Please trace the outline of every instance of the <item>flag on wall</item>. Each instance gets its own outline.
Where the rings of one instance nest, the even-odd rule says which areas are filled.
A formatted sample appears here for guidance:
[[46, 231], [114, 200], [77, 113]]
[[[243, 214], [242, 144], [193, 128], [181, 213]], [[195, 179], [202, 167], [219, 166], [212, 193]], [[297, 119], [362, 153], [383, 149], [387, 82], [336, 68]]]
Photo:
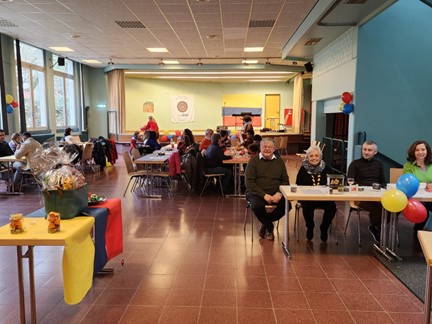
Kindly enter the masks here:
[[192, 122], [194, 121], [194, 95], [170, 95], [171, 103], [171, 121], [175, 123], [179, 123]]

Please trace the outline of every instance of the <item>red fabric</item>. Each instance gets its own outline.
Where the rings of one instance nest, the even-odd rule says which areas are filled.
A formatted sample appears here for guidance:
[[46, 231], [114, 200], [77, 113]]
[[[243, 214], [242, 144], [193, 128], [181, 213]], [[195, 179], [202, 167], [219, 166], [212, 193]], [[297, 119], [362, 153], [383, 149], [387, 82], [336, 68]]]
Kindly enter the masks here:
[[155, 121], [151, 120], [149, 120], [147, 124], [147, 125], [144, 126], [140, 129], [143, 131], [149, 130], [152, 131], [158, 132], [159, 130], [158, 125]]
[[211, 140], [210, 140], [206, 138], [204, 138], [201, 143], [199, 148], [200, 152], [202, 150], [206, 150], [211, 144]]
[[169, 163], [169, 174], [172, 178], [173, 177], [176, 175], [180, 175], [181, 173], [181, 167], [180, 156], [178, 152], [173, 152], [170, 157], [168, 161]]
[[94, 205], [95, 208], [108, 208], [109, 212], [107, 221], [107, 225], [105, 237], [105, 241], [107, 256], [109, 260], [123, 252], [122, 222], [122, 216], [121, 199], [114, 198], [112, 199], [108, 199], [104, 202]]
[[115, 163], [118, 158], [118, 154], [117, 152], [115, 140], [110, 139], [109, 142], [111, 146], [110, 151], [110, 156], [107, 156], [108, 161], [112, 164], [116, 164]]

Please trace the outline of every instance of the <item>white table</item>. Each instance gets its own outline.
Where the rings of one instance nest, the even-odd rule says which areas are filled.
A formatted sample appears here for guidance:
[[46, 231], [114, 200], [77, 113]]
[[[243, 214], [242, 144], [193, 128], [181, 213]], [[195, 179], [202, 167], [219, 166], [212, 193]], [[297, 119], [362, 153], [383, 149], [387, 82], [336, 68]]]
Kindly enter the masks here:
[[[327, 187], [319, 186], [297, 186], [297, 192], [291, 192], [291, 186], [280, 186], [281, 192], [286, 200], [286, 207], [285, 212], [287, 216], [285, 224], [285, 234], [283, 243], [283, 248], [288, 257], [290, 254], [288, 249], [289, 229], [289, 218], [288, 201], [360, 201], [381, 202], [381, 198], [385, 190], [375, 190], [370, 187], [363, 187], [364, 191], [355, 191], [345, 192], [338, 194], [330, 194]], [[397, 213], [391, 213], [389, 224], [387, 220], [390, 214], [383, 208], [382, 216], [380, 244], [374, 244], [374, 249], [390, 260], [395, 259], [399, 261], [402, 259], [395, 253], [396, 231]], [[428, 192], [420, 188], [414, 198], [420, 201], [432, 201], [432, 193]], [[387, 189], [395, 188], [395, 184], [389, 184]]]
[[234, 194], [230, 195], [227, 196], [232, 197], [244, 197], [244, 194], [242, 194], [241, 189], [241, 165], [243, 164], [247, 164], [251, 158], [247, 155], [243, 155], [245, 156], [241, 156], [237, 157], [235, 155], [232, 159], [224, 160], [223, 159], [223, 164], [230, 165], [234, 165], [233, 169], [234, 173], [233, 175], [234, 181]]
[[150, 154], [145, 155], [134, 161], [136, 165], [137, 164], [141, 164], [145, 166], [145, 170], [147, 174], [147, 186], [146, 194], [139, 197], [144, 198], [162, 198], [162, 195], [157, 195], [153, 193], [153, 189], [151, 183], [155, 173], [154, 168], [162, 166], [169, 158], [172, 153], [172, 151], [163, 152], [163, 155], [159, 155], [162, 151], [158, 150]]
[[8, 156], [0, 157], [0, 163], [1, 163], [5, 164], [8, 170], [7, 172], [8, 176], [7, 185], [7, 191], [3, 194], [7, 194], [16, 195], [22, 194], [22, 192], [15, 191], [15, 189], [13, 183], [13, 172], [14, 174], [13, 167], [13, 163], [16, 162], [21, 162], [25, 163], [25, 159], [18, 159], [13, 155]]

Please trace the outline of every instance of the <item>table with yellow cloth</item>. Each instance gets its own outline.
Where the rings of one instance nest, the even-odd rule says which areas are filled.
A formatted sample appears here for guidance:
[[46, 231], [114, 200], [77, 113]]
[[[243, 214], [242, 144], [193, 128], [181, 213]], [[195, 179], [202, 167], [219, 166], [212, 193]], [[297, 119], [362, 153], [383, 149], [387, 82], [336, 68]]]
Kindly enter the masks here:
[[[29, 258], [30, 293], [32, 320], [36, 321], [34, 278], [33, 259], [33, 246], [64, 246], [63, 259], [62, 263], [63, 273], [64, 299], [67, 304], [77, 304], [82, 300], [92, 285], [94, 257], [95, 250], [93, 241], [90, 234], [94, 223], [94, 217], [75, 217], [77, 218], [61, 221], [61, 231], [52, 234], [48, 233], [48, 223], [46, 219], [42, 218], [24, 218], [24, 232], [19, 234], [11, 234], [9, 224], [0, 227], [0, 246], [17, 246], [17, 257], [20, 294], [20, 308], [21, 322], [25, 323], [25, 315], [22, 260], [24, 258]], [[22, 246], [28, 246], [28, 250], [24, 255], [22, 252]]]

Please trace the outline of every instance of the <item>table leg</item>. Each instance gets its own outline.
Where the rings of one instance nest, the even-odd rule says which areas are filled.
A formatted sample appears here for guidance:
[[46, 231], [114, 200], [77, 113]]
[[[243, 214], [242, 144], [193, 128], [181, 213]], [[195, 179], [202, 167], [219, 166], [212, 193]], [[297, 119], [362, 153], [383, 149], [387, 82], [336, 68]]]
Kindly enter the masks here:
[[282, 248], [288, 258], [291, 259], [291, 257], [290, 252], [288, 248], [289, 230], [289, 202], [290, 201], [286, 200], [285, 207], [285, 228], [284, 239], [282, 243]]
[[392, 258], [386, 253], [387, 243], [387, 222], [388, 214], [387, 212], [383, 207], [382, 212], [381, 225], [380, 242], [379, 246], [376, 244], [373, 245], [374, 249], [390, 261], [392, 261]]
[[396, 238], [397, 230], [396, 232], [397, 218], [397, 214], [395, 213], [391, 213], [390, 216], [390, 223], [389, 242], [389, 248], [386, 248], [386, 253], [387, 253], [397, 261], [402, 261], [402, 258], [401, 258], [396, 254], [395, 249]]
[[241, 181], [240, 170], [241, 164], [237, 163], [235, 163], [233, 168], [234, 174], [234, 194], [230, 195], [227, 195], [227, 197], [244, 197], [241, 192]]
[[17, 246], [17, 255], [18, 275], [19, 294], [20, 314], [20, 320], [22, 324], [26, 324], [25, 311], [25, 300], [24, 289], [23, 276], [23, 272], [22, 257], [23, 259], [22, 250], [22, 246]]
[[36, 312], [35, 291], [34, 270], [34, 261], [33, 246], [28, 246], [28, 250], [25, 255], [26, 259], [27, 257], [29, 261], [29, 274], [30, 294], [31, 315], [31, 323], [36, 323]]
[[162, 195], [157, 195], [153, 194], [152, 186], [154, 185], [153, 170], [151, 165], [150, 165], [145, 164], [147, 177], [145, 186], [146, 187], [145, 192], [146, 190], [146, 194], [144, 195], [139, 195], [140, 198], [158, 198], [158, 199], [162, 198]]
[[430, 319], [431, 301], [431, 281], [432, 277], [431, 266], [427, 264], [426, 284], [425, 291], [424, 310], [424, 317], [423, 323], [428, 324], [430, 323]]

